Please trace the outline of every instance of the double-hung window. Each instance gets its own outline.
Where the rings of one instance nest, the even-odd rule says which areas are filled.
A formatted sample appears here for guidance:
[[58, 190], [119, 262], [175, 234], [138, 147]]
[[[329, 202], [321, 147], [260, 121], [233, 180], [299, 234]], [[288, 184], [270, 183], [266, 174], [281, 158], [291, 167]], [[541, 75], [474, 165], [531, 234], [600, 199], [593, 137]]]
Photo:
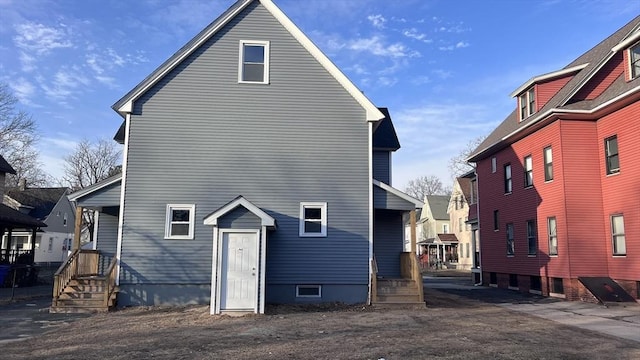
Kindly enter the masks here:
[[511, 193], [512, 191], [512, 177], [511, 166], [510, 164], [506, 164], [505, 166], [504, 164], [504, 190], [505, 194]]
[[195, 204], [168, 204], [166, 208], [165, 237], [167, 239], [193, 239], [194, 237]]
[[515, 255], [514, 233], [514, 227], [513, 223], [509, 223], [507, 224], [506, 225], [506, 230], [507, 244], [506, 242], [507, 248], [507, 255], [511, 255], [509, 256]]
[[518, 101], [519, 99], [520, 119], [521, 121], [534, 114], [536, 111], [535, 88], [533, 87], [518, 97]]
[[620, 171], [618, 151], [618, 144], [617, 137], [615, 135], [605, 139], [605, 153], [606, 171], [607, 175], [617, 173]]
[[537, 237], [536, 232], [537, 234], [536, 224], [535, 220], [528, 220], [527, 223], [527, 229], [528, 251], [528, 255], [536, 255], [537, 251]]
[[493, 229], [494, 231], [498, 231], [499, 229], [499, 210], [494, 210], [493, 213]]
[[544, 148], [543, 152], [544, 160], [544, 171], [545, 181], [549, 181], [553, 180], [553, 164], [552, 149], [549, 145], [549, 147]]
[[634, 79], [640, 76], [640, 43], [637, 43], [637, 44], [630, 48], [629, 51], [630, 66], [631, 74], [631, 79]]
[[557, 235], [556, 218], [554, 217], [550, 217], [547, 219], [548, 231], [549, 251], [549, 255], [558, 255], [558, 246]]
[[302, 202], [300, 205], [299, 237], [327, 237], [327, 202]]
[[623, 215], [611, 215], [611, 231], [612, 235], [613, 255], [626, 255], [626, 244], [624, 226], [624, 222]]
[[529, 155], [524, 158], [524, 187], [529, 187], [533, 186], [533, 170], [532, 157]]
[[269, 83], [269, 41], [257, 41], [241, 40], [240, 43], [239, 70], [238, 77], [238, 81], [242, 83], [260, 83], [265, 84]]

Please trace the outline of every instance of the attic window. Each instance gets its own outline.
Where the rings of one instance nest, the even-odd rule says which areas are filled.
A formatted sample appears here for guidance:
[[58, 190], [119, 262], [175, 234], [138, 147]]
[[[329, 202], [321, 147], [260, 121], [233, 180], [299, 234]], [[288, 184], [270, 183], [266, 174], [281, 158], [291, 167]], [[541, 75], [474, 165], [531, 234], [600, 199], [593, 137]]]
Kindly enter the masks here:
[[640, 76], [640, 43], [635, 44], [637, 45], [632, 46], [629, 50], [629, 54], [631, 73], [631, 79], [634, 79]]
[[269, 81], [269, 41], [257, 41], [241, 40], [239, 50], [240, 54], [239, 59], [239, 68], [238, 81], [241, 83], [256, 83], [267, 84]]
[[519, 96], [519, 100], [520, 118], [521, 121], [532, 115], [536, 112], [535, 88], [536, 87], [531, 87], [529, 90]]

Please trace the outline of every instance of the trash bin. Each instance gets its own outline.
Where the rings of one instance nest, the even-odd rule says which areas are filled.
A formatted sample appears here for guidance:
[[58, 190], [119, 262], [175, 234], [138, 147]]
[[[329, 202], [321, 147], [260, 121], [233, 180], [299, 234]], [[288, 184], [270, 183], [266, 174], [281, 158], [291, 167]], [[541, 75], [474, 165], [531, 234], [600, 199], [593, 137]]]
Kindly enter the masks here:
[[5, 279], [10, 272], [11, 268], [11, 265], [0, 265], [0, 287], [3, 287], [4, 285]]

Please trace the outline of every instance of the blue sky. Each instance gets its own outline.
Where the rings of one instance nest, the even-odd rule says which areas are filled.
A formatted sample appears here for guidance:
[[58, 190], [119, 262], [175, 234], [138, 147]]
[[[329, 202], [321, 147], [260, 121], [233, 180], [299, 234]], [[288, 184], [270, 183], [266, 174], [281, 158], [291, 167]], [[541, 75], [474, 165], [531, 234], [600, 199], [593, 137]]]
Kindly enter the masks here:
[[[278, 5], [376, 105], [389, 107], [402, 147], [394, 156], [393, 183], [402, 190], [409, 180], [424, 175], [437, 175], [446, 185], [451, 183], [446, 162], [461, 151], [471, 139], [488, 134], [515, 106], [515, 100], [508, 95], [531, 77], [560, 69], [632, 19], [640, 13], [640, 1], [623, 0], [274, 0]], [[31, 114], [38, 124], [41, 135], [39, 150], [46, 171], [55, 177], [61, 176], [63, 159], [81, 139], [112, 138], [122, 120], [111, 108], [113, 104], [235, 1], [229, 0], [0, 0], [0, 81], [8, 84], [20, 101], [19, 108]]]

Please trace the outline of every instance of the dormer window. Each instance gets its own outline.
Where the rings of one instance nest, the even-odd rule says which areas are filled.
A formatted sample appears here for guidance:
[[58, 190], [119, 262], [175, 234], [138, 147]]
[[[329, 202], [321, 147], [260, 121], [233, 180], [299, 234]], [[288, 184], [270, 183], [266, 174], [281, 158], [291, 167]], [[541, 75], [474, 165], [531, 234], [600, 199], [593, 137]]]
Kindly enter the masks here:
[[634, 78], [640, 77], [640, 43], [635, 44], [637, 45], [632, 46], [629, 50], [629, 54], [631, 75], [631, 79], [636, 79]]
[[241, 40], [240, 43], [239, 66], [238, 81], [241, 83], [254, 83], [265, 84], [269, 83], [269, 41], [257, 41]]
[[535, 88], [531, 87], [528, 91], [519, 96], [519, 100], [520, 118], [521, 121], [532, 115], [536, 112]]

